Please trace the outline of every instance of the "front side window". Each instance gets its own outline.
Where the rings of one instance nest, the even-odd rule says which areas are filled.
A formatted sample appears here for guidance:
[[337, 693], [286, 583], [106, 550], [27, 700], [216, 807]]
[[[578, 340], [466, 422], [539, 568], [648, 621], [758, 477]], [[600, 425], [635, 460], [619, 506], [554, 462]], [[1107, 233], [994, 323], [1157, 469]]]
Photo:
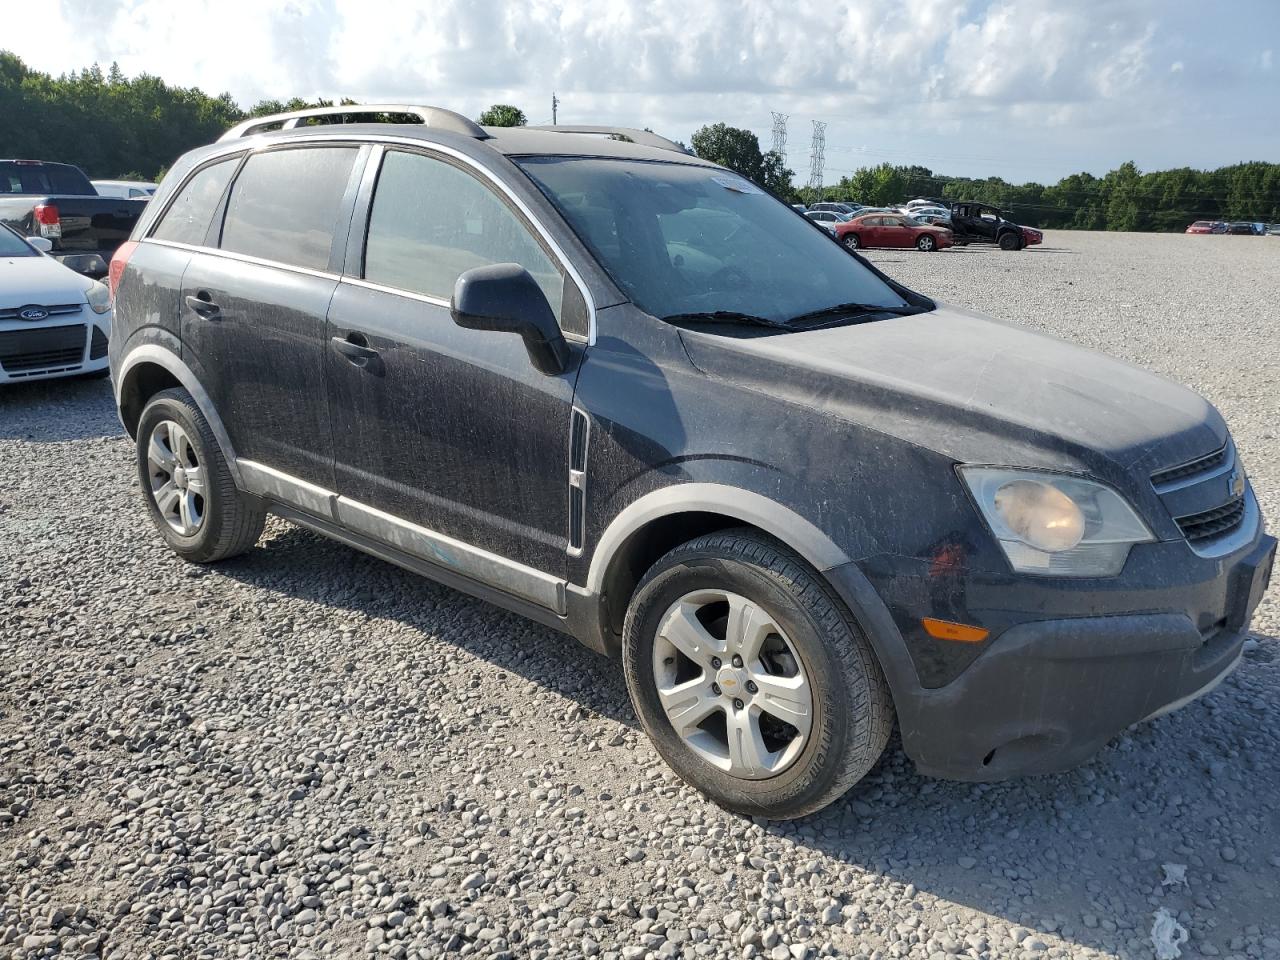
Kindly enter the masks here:
[[414, 153], [391, 151], [385, 155], [373, 198], [366, 241], [364, 276], [369, 281], [446, 300], [451, 298], [458, 275], [473, 268], [496, 263], [515, 262], [527, 269], [546, 296], [556, 316], [560, 316], [564, 281], [562, 273], [516, 213], [476, 177], [445, 161]]
[[826, 231], [815, 231], [785, 205], [738, 176], [721, 169], [680, 163], [599, 158], [538, 156], [517, 161], [553, 203], [627, 296], [643, 310], [659, 318], [718, 312], [750, 314], [780, 323], [847, 302], [901, 308], [906, 302], [891, 286], [832, 241]]
[[233, 185], [222, 230], [221, 249], [314, 270], [327, 270], [339, 213], [357, 152], [356, 148], [326, 146], [272, 150], [251, 155]]
[[240, 159], [236, 156], [204, 167], [187, 181], [173, 201], [152, 234], [153, 238], [194, 245], [203, 245], [211, 218]]

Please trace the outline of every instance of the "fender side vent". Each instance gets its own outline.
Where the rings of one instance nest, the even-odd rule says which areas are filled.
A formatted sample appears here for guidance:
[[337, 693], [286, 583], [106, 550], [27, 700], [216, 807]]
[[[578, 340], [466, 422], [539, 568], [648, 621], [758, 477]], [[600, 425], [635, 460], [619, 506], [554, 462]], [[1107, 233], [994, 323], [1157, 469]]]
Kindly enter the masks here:
[[576, 556], [582, 553], [585, 540], [585, 502], [586, 468], [589, 433], [589, 419], [586, 412], [574, 406], [572, 410], [569, 461], [569, 503], [568, 534], [569, 554]]

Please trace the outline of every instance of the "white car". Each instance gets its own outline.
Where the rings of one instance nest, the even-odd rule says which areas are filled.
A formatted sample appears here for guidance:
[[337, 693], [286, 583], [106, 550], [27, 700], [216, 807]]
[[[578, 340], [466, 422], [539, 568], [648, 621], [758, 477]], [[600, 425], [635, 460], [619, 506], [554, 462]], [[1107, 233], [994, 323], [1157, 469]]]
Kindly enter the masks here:
[[0, 226], [0, 384], [87, 374], [107, 375], [107, 352], [112, 320], [112, 300], [107, 285], [75, 272], [48, 255], [52, 242], [43, 238], [24, 239], [6, 227]]
[[115, 180], [93, 180], [92, 184], [100, 196], [123, 199], [148, 199], [153, 196], [158, 185], [150, 182]]

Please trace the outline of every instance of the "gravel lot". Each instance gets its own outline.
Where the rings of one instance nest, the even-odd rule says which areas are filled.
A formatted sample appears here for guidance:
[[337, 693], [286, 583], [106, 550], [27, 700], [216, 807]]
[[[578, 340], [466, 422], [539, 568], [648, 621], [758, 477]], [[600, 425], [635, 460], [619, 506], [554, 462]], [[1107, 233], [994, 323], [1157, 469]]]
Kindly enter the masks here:
[[[724, 957], [1152, 957], [1152, 915], [1164, 907], [1190, 932], [1183, 956], [1280, 958], [1280, 594], [1273, 588], [1254, 623], [1258, 638], [1235, 675], [1206, 699], [1124, 735], [1087, 766], [1069, 774], [994, 785], [964, 785], [920, 778], [894, 743], [873, 775], [832, 808], [801, 823], [769, 824], [728, 815], [673, 779], [635, 725], [618, 667], [550, 631], [275, 520], [252, 554], [209, 570], [188, 566], [166, 551], [142, 511], [131, 459], [104, 380], [25, 385], [0, 391], [0, 957], [149, 957]], [[1013, 255], [987, 249], [871, 254], [891, 273], [925, 292], [1114, 353], [1188, 383], [1221, 406], [1269, 516], [1280, 519], [1280, 243], [1277, 239], [1048, 233], [1044, 247]], [[1165, 883], [1164, 864], [1185, 865], [1185, 883]]]

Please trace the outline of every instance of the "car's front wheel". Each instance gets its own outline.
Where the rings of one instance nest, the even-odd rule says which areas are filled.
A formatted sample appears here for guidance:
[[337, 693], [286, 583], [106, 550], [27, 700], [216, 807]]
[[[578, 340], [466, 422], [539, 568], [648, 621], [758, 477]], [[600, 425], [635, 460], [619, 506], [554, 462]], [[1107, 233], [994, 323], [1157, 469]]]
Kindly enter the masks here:
[[857, 250], [860, 246], [860, 241], [858, 235], [855, 233], [847, 233], [841, 242], [848, 250]]
[[256, 542], [263, 528], [265, 513], [258, 503], [238, 490], [213, 432], [191, 395], [185, 389], [176, 388], [159, 392], [146, 404], [139, 421], [136, 438], [136, 454], [140, 483], [150, 516], [168, 545], [183, 558], [198, 563], [209, 563], [244, 552]]
[[923, 252], [932, 252], [936, 250], [937, 246], [936, 240], [931, 234], [923, 234], [918, 239], [916, 243], [917, 248]]
[[1020, 238], [1012, 232], [1007, 232], [999, 238], [999, 245], [1002, 250], [1009, 251], [1015, 251], [1021, 249], [1021, 245]]
[[885, 748], [894, 716], [888, 688], [869, 642], [822, 577], [782, 545], [749, 529], [704, 535], [668, 553], [646, 574], [629, 607], [624, 633], [624, 666], [629, 692], [642, 723], [662, 757], [685, 780], [731, 811], [777, 819], [793, 818], [815, 812], [839, 797], [870, 770]]

